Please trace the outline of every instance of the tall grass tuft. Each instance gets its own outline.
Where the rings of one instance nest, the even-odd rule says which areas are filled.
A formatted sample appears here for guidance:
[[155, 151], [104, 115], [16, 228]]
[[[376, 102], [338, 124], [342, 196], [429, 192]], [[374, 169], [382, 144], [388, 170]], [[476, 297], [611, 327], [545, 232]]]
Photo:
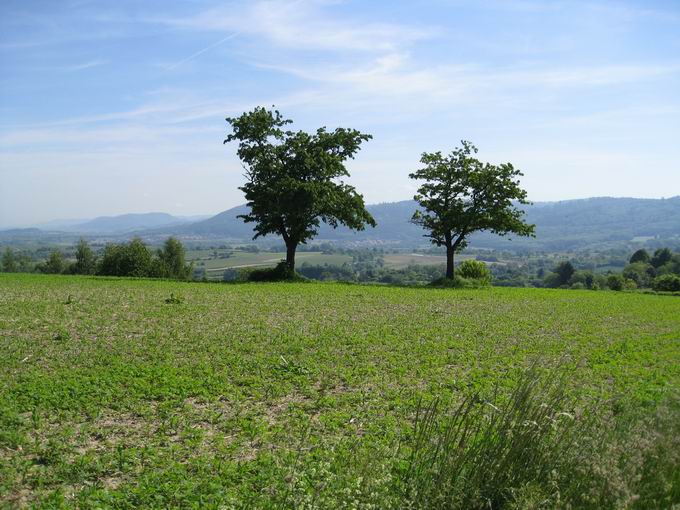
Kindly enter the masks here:
[[411, 430], [398, 444], [388, 441], [379, 447], [356, 438], [326, 446], [323, 463], [314, 451], [325, 446], [320, 444], [291, 453], [286, 470], [287, 487], [276, 496], [280, 508], [303, 508], [431, 509], [629, 509], [680, 508], [680, 400], [674, 395], [656, 403], [633, 404], [629, 398], [622, 401], [585, 400], [585, 389], [576, 387], [568, 372], [560, 368], [543, 370], [535, 366], [522, 374], [510, 393], [498, 391], [488, 400], [476, 393], [451, 406], [438, 399], [418, 405]]
[[437, 399], [427, 406], [419, 406], [414, 426], [414, 442], [407, 472], [404, 479], [411, 504], [418, 508], [499, 508], [516, 499], [518, 493], [537, 481], [548, 480], [554, 470], [559, 469], [565, 457], [565, 453], [577, 439], [577, 430], [572, 401], [567, 397], [560, 382], [540, 378], [534, 368], [523, 375], [511, 395], [502, 403], [492, 404], [475, 395], [466, 398], [449, 413]]
[[400, 481], [405, 507], [446, 509], [557, 508], [667, 508], [680, 502], [680, 407], [673, 399], [649, 414], [614, 414], [606, 402], [581, 406], [566, 388], [564, 377], [543, 376], [533, 367], [524, 374], [508, 398], [491, 403], [475, 395], [466, 398], [452, 409], [444, 407], [439, 400], [419, 406], [414, 425], [410, 456]]

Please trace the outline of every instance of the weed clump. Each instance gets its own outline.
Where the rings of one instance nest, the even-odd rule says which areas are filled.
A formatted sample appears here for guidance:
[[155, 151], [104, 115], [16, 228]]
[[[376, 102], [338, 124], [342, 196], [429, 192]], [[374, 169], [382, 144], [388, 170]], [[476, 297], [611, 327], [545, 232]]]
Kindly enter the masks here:
[[163, 301], [167, 304], [181, 304], [185, 301], [182, 297], [178, 296], [173, 293], [171, 293], [169, 297]]
[[58, 341], [59, 342], [63, 341], [67, 341], [71, 339], [71, 335], [70, 334], [67, 330], [63, 329], [59, 329], [52, 337], [54, 341]]

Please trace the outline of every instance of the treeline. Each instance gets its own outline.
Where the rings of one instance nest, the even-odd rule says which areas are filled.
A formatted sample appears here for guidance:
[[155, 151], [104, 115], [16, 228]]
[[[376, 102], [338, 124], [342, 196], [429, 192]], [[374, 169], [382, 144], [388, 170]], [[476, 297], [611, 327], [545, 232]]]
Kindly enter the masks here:
[[[306, 279], [322, 281], [330, 281], [360, 283], [371, 283], [391, 285], [441, 285], [445, 270], [445, 264], [428, 264], [424, 265], [412, 264], [402, 268], [386, 267], [381, 251], [376, 249], [370, 250], [346, 250], [353, 255], [353, 262], [346, 262], [341, 265], [333, 264], [312, 264], [305, 262], [296, 269], [297, 273]], [[486, 286], [491, 283], [492, 275], [487, 265], [480, 261], [474, 260], [466, 260], [456, 267], [456, 274], [455, 283], [459, 286]], [[249, 268], [237, 269], [230, 268], [223, 271], [222, 280], [228, 282], [243, 282], [257, 280], [261, 272], [267, 270]]]
[[60, 249], [53, 249], [46, 260], [33, 265], [29, 258], [21, 254], [15, 254], [11, 248], [7, 248], [3, 251], [1, 268], [5, 272], [38, 272], [48, 274], [70, 274], [139, 277], [165, 278], [185, 280], [192, 278], [193, 265], [186, 262], [185, 248], [179, 240], [171, 237], [167, 239], [161, 248], [154, 251], [150, 250], [141, 239], [136, 238], [127, 243], [118, 244], [114, 243], [107, 244], [101, 254], [96, 254], [85, 240], [81, 239], [75, 249], [75, 260], [68, 260]]
[[595, 274], [591, 271], [575, 269], [571, 262], [565, 261], [558, 264], [553, 270], [545, 276], [544, 283], [545, 287], [583, 289], [609, 289], [618, 291], [640, 289], [652, 289], [657, 291], [680, 292], [680, 253], [675, 253], [668, 248], [659, 248], [651, 255], [644, 249], [637, 250], [630, 258], [627, 264], [621, 272], [610, 272], [606, 274]]

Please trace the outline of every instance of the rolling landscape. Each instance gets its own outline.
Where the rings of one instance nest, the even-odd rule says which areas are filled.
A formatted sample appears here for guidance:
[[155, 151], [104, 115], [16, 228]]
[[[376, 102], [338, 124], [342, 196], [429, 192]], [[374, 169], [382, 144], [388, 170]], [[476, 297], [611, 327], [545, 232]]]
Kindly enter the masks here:
[[[680, 196], [664, 199], [609, 198], [604, 197], [556, 202], [541, 202], [525, 207], [528, 221], [537, 225], [536, 238], [507, 240], [483, 233], [474, 236], [474, 244], [479, 247], [503, 250], [563, 251], [601, 248], [611, 246], [632, 246], [652, 240], [680, 243]], [[64, 226], [58, 224], [45, 227], [0, 230], [0, 239], [31, 242], [60, 238], [75, 239], [79, 236], [108, 238], [115, 237], [129, 238], [136, 236], [153, 240], [171, 235], [186, 240], [222, 240], [250, 242], [253, 236], [253, 228], [236, 217], [248, 210], [244, 205], [221, 212], [214, 216], [193, 221], [189, 218], [181, 218], [162, 213], [134, 214], [98, 218]], [[410, 221], [417, 204], [412, 200], [371, 205], [367, 207], [377, 222], [377, 227], [355, 233], [343, 227], [336, 229], [324, 226], [315, 240], [349, 243], [383, 242], [410, 247], [426, 244], [423, 229]]]

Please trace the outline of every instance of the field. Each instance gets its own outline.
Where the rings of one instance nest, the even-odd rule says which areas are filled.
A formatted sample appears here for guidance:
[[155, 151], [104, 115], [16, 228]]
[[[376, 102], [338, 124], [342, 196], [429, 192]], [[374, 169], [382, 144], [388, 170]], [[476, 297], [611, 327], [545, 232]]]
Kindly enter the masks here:
[[[323, 507], [323, 493], [362, 498], [361, 480], [344, 469], [356, 458], [384, 459], [378, 468], [386, 485], [400, 459], [394, 445], [409, 441], [414, 415], [421, 401], [455, 402], [476, 392], [502, 399], [525, 368], [537, 361], [542, 367], [557, 363], [570, 370], [566, 385], [595, 399], [622, 398], [623, 406], [651, 407], [680, 386], [680, 298], [630, 293], [501, 288], [470, 290], [407, 288], [315, 283], [287, 284], [210, 284], [107, 278], [0, 274], [0, 504], [10, 507], [34, 504], [49, 507], [169, 507], [268, 508], [283, 500], [300, 508]], [[383, 497], [374, 486], [373, 500]]]
[[[208, 279], [222, 279], [222, 272], [227, 269], [239, 269], [273, 267], [287, 256], [284, 252], [261, 252], [255, 253], [244, 251], [216, 250], [193, 250], [188, 252], [187, 259], [194, 262], [197, 267], [202, 267], [206, 269], [206, 275]], [[351, 263], [353, 257], [339, 254], [325, 254], [321, 252], [297, 252], [295, 261], [300, 265], [306, 262], [312, 265], [336, 265], [340, 266], [346, 262]], [[228, 257], [222, 258], [226, 253], [230, 253]]]

